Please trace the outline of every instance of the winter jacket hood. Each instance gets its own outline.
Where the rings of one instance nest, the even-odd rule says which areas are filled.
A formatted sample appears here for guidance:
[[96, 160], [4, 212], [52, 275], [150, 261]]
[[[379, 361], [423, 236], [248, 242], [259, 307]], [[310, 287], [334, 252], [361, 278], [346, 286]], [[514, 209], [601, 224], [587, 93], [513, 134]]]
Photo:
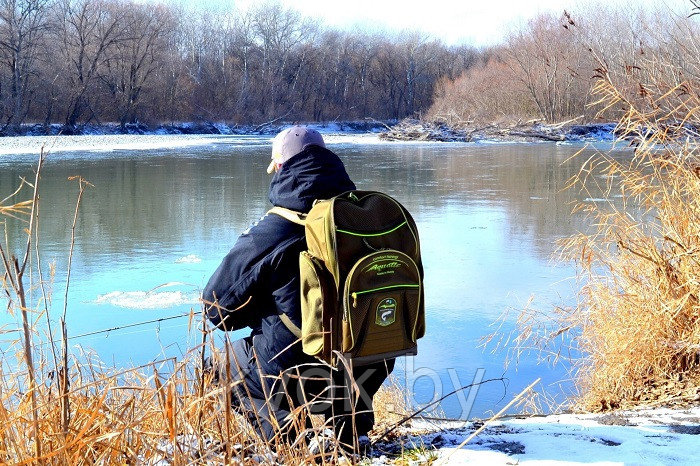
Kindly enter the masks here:
[[274, 176], [271, 182], [269, 194], [269, 200], [273, 205], [301, 212], [309, 212], [315, 199], [327, 199], [343, 192], [355, 189], [355, 185], [350, 179], [342, 162], [337, 155], [328, 149], [314, 145], [307, 148], [284, 163], [281, 168]]

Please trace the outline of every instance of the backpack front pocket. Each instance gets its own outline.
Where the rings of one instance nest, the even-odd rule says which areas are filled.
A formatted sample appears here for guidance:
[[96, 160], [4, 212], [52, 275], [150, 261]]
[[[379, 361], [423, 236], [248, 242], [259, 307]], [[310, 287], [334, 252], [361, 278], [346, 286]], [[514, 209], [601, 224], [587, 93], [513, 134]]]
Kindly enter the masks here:
[[347, 278], [344, 291], [342, 352], [356, 359], [377, 355], [377, 359], [393, 354], [415, 354], [417, 330], [422, 312], [422, 284], [418, 268], [415, 263], [408, 255], [392, 250], [383, 250], [366, 256], [356, 263]]

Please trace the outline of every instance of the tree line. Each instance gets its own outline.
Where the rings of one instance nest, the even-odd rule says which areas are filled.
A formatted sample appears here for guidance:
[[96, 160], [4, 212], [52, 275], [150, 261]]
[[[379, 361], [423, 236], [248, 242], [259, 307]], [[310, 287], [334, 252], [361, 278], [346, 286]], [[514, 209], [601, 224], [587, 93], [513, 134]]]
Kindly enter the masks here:
[[135, 123], [157, 124], [190, 121], [224, 121], [235, 124], [258, 124], [276, 121], [318, 121], [420, 117], [460, 124], [538, 119], [553, 122], [576, 118], [586, 122], [598, 117], [613, 121], [621, 112], [614, 104], [601, 113], [590, 93], [602, 66], [632, 98], [644, 100], [645, 86], [637, 87], [642, 66], [669, 75], [666, 82], [681, 82], [699, 76], [700, 29], [694, 4], [689, 2], [686, 11], [648, 10], [632, 7], [583, 6], [570, 14], [542, 14], [508, 33], [503, 43], [480, 50], [469, 46], [448, 46], [420, 32], [348, 31], [334, 29], [272, 0], [244, 10], [189, 8], [172, 3], [138, 2], [131, 0], [0, 0], [0, 134], [12, 134], [28, 123], [43, 125], [60, 124], [66, 134], [85, 124], [115, 122], [123, 127]]
[[122, 126], [137, 122], [156, 123], [223, 120], [235, 123], [256, 123], [277, 120], [391, 119], [400, 118], [427, 110], [432, 102], [435, 85], [441, 78], [454, 79], [475, 63], [479, 52], [470, 47], [449, 47], [418, 32], [394, 33], [333, 30], [274, 1], [244, 9], [209, 11], [162, 3], [138, 3], [126, 0], [0, 0], [0, 128], [7, 135], [26, 123], [62, 124], [67, 132], [86, 123], [118, 122]]
[[[541, 14], [509, 33], [503, 43], [480, 51], [478, 61], [456, 78], [444, 76], [436, 86], [435, 101], [427, 117], [457, 125], [490, 122], [512, 122], [540, 119], [551, 123], [574, 119], [585, 122], [597, 119], [617, 121], [632, 104], [640, 110], [650, 109], [648, 98], [657, 82], [666, 82], [669, 90], [686, 83], [700, 85], [700, 3], [689, 1], [686, 6], [675, 11], [663, 5], [651, 10], [632, 5], [611, 7], [601, 4], [584, 5], [571, 12]], [[621, 94], [615, 98], [599, 100], [594, 88], [602, 79], [612, 80]], [[692, 92], [681, 87], [677, 92]]]

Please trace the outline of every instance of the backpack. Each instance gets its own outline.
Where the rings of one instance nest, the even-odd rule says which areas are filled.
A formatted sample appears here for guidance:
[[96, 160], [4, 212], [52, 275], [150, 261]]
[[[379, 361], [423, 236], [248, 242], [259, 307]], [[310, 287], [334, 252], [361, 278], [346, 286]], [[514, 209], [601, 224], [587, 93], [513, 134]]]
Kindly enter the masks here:
[[290, 331], [302, 340], [303, 352], [337, 367], [340, 355], [359, 366], [399, 356], [417, 354], [417, 340], [425, 334], [423, 275], [418, 234], [415, 222], [406, 209], [393, 198], [380, 192], [362, 191], [350, 191], [327, 200], [317, 200], [307, 215], [276, 207], [268, 211], [304, 226], [308, 250], [301, 252], [299, 260], [301, 287], [301, 330], [285, 315], [279, 316]]

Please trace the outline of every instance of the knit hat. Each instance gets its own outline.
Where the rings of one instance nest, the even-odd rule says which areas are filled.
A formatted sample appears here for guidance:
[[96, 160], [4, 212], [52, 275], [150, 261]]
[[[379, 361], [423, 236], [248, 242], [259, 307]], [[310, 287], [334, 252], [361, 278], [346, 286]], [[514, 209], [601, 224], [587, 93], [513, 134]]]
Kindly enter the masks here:
[[273, 140], [271, 162], [267, 169], [268, 174], [273, 173], [276, 165], [281, 165], [311, 145], [316, 145], [325, 148], [325, 144], [321, 135], [318, 131], [302, 126], [293, 126], [278, 133]]

